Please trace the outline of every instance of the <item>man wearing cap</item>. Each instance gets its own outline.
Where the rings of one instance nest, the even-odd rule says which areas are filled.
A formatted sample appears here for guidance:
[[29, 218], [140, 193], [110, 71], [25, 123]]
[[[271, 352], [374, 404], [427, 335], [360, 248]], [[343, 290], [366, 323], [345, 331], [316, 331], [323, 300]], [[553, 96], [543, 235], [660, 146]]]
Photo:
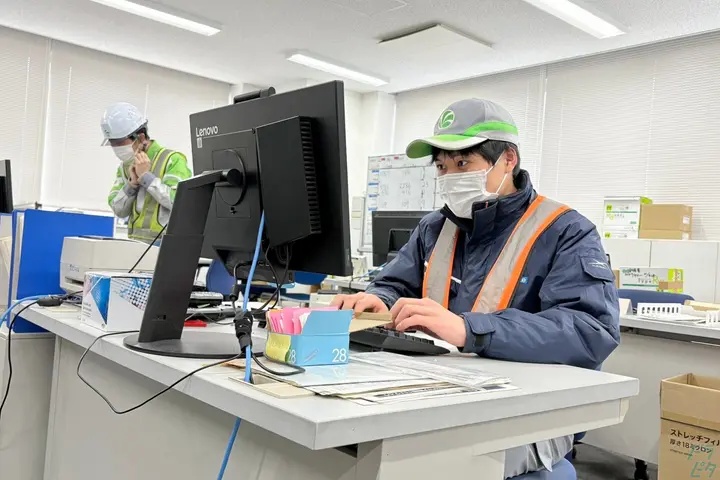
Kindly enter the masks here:
[[[365, 293], [336, 297], [335, 304], [358, 311], [390, 311], [396, 330], [421, 329], [471, 354], [508, 361], [561, 364], [597, 369], [619, 343], [619, 305], [613, 276], [595, 226], [581, 214], [534, 191], [527, 171], [521, 170], [517, 128], [511, 115], [502, 107], [487, 100], [469, 99], [454, 103], [440, 114], [432, 137], [413, 141], [406, 149], [410, 158], [427, 157], [437, 167], [438, 187], [446, 204], [442, 209], [426, 216], [394, 260], [384, 268]], [[572, 447], [572, 435], [506, 452], [506, 478], [558, 465]]]
[[102, 117], [101, 126], [105, 139], [102, 145], [110, 145], [119, 161], [116, 178], [108, 198], [108, 202], [116, 216], [123, 218], [128, 217], [128, 237], [147, 243], [154, 243], [159, 241], [169, 218], [178, 183], [192, 176], [185, 155], [162, 147], [157, 141], [149, 139], [146, 118], [136, 107], [128, 103], [120, 102], [109, 106]]

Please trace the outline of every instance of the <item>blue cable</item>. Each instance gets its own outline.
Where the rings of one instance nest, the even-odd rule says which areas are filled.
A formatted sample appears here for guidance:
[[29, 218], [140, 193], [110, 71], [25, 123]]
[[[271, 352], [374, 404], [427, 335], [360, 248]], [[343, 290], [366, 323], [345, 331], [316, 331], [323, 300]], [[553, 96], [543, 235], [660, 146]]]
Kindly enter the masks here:
[[2, 315], [0, 318], [0, 327], [5, 322], [9, 326], [8, 318], [11, 312], [15, 307], [24, 302], [29, 301], [38, 300], [46, 296], [30, 296], [22, 299], [18, 299], [11, 305], [8, 308]]
[[[262, 233], [264, 229], [265, 216], [264, 218], [264, 211], [261, 216], [256, 242], [255, 250], [253, 259], [245, 288], [242, 305], [243, 312], [247, 311], [249, 297], [252, 280], [258, 261], [261, 248], [262, 238]], [[226, 449], [217, 480], [222, 480], [232, 451], [241, 422], [239, 416], [235, 421]], [[246, 362], [245, 382], [249, 384], [251, 375], [251, 365], [252, 357], [251, 346], [246, 347], [246, 354], [245, 358]]]

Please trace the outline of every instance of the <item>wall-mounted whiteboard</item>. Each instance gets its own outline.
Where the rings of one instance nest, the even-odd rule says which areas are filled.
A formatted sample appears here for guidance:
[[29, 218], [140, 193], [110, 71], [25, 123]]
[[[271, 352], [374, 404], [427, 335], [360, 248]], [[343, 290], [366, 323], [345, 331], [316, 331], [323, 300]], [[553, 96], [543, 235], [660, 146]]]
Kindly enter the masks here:
[[428, 158], [416, 159], [410, 159], [404, 154], [385, 155], [369, 157], [368, 162], [367, 182], [363, 234], [363, 246], [369, 248], [372, 244], [372, 212], [376, 210], [383, 211], [426, 211], [440, 208], [442, 204], [437, 191], [435, 167], [429, 162]]

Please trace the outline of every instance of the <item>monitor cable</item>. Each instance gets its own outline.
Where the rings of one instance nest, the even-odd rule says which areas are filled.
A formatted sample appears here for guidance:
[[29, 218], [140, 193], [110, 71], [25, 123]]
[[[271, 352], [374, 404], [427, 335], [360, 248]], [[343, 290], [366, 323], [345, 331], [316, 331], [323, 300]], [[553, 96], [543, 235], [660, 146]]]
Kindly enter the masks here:
[[241, 357], [241, 354], [228, 359], [224, 359], [198, 368], [188, 373], [146, 400], [132, 407], [122, 410], [117, 409], [109, 399], [83, 377], [80, 370], [84, 359], [98, 341], [109, 336], [138, 333], [137, 329], [129, 331], [123, 331], [113, 332], [101, 335], [95, 338], [91, 344], [84, 351], [79, 361], [76, 369], [76, 373], [79, 379], [102, 399], [115, 414], [122, 415], [132, 412], [146, 405], [167, 392], [171, 390], [183, 381], [200, 372], [209, 368], [223, 364]]
[[12, 319], [8, 324], [7, 345], [8, 378], [6, 387], [2, 402], [0, 402], [0, 420], [2, 417], [2, 413], [9, 396], [13, 373], [13, 369], [11, 351], [11, 337], [15, 322], [20, 315], [26, 310], [39, 302], [43, 297], [30, 297], [16, 302], [5, 312], [0, 320], [0, 324], [1, 326], [3, 321], [6, 321], [12, 309], [19, 304], [30, 300]]

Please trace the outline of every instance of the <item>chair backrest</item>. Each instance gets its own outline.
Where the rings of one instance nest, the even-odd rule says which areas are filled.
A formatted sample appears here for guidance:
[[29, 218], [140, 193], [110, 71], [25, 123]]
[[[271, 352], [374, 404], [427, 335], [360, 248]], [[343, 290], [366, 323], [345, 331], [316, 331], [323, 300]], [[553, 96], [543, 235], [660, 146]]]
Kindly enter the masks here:
[[294, 272], [294, 280], [296, 284], [309, 285], [318, 285], [322, 283], [328, 275], [298, 271]]
[[685, 294], [665, 292], [651, 291], [628, 289], [619, 289], [618, 292], [620, 298], [628, 299], [631, 301], [633, 308], [637, 308], [637, 303], [678, 303], [682, 304], [687, 300], [695, 300], [692, 296]]
[[222, 262], [213, 259], [209, 267], [206, 278], [206, 287], [209, 292], [213, 292], [220, 293], [227, 296], [231, 294], [235, 281], [225, 268]]

